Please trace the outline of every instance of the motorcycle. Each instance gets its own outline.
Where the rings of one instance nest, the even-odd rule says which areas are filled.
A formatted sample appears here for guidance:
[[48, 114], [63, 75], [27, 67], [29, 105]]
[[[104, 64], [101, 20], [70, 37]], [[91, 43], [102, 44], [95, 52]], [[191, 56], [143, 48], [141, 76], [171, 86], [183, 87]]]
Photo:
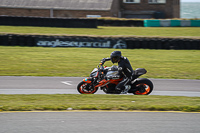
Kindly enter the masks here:
[[[108, 67], [104, 66], [101, 64], [102, 65], [98, 65], [96, 69], [95, 67], [88, 78], [84, 78], [77, 86], [77, 89], [80, 94], [92, 94], [96, 93], [98, 89], [104, 90], [103, 91], [107, 94], [119, 94], [123, 91], [119, 91], [115, 89], [116, 85], [121, 81], [123, 80], [123, 76], [116, 75], [118, 74], [118, 66], [112, 65], [114, 66]], [[148, 95], [152, 92], [153, 88], [153, 84], [149, 79], [145, 78], [138, 78], [142, 75], [147, 73], [147, 71], [143, 68], [137, 68], [134, 72], [134, 74], [130, 84], [131, 85], [131, 89], [127, 92], [129, 93], [133, 93], [135, 95]], [[114, 78], [109, 78], [109, 77], [113, 77]]]

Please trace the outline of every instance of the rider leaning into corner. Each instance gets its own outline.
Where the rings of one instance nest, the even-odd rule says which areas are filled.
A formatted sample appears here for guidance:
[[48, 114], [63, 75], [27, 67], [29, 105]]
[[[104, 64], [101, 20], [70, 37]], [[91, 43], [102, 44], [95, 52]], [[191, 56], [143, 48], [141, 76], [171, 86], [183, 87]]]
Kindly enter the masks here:
[[112, 63], [115, 64], [113, 63], [118, 63], [118, 73], [117, 75], [119, 76], [113, 77], [107, 77], [108, 80], [113, 78], [117, 79], [115, 78], [120, 78], [120, 75], [122, 75], [123, 79], [116, 87], [115, 90], [116, 88], [116, 90], [121, 92], [121, 94], [126, 94], [129, 90], [131, 88], [130, 83], [133, 77], [134, 72], [130, 63], [128, 59], [126, 58], [128, 57], [123, 57], [121, 53], [121, 51], [113, 51], [110, 56], [110, 58], [103, 58], [101, 61], [100, 65], [102, 65], [107, 61], [111, 60]]

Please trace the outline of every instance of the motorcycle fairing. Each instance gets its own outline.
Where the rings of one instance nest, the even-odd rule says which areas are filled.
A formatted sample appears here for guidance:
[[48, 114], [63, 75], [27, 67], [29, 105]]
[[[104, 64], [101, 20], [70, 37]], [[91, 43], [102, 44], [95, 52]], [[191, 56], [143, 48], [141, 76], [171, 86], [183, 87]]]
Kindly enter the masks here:
[[102, 87], [110, 83], [111, 82], [107, 82], [109, 81], [104, 79], [98, 83], [95, 87]]
[[112, 84], [116, 84], [116, 85], [121, 81], [122, 81], [123, 78], [119, 78], [121, 79], [112, 79], [108, 80], [104, 79], [98, 83], [95, 87], [102, 87], [106, 86], [106, 85], [111, 83]]
[[83, 82], [90, 83], [92, 82], [92, 78], [87, 78], [83, 79]]

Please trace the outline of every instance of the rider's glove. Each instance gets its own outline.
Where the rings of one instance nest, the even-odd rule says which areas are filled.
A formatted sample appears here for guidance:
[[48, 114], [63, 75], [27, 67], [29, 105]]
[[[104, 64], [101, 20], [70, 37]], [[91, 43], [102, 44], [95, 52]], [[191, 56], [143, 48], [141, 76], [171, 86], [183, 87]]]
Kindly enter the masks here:
[[103, 65], [105, 62], [106, 61], [104, 57], [101, 61], [101, 63], [99, 63], [99, 65]]

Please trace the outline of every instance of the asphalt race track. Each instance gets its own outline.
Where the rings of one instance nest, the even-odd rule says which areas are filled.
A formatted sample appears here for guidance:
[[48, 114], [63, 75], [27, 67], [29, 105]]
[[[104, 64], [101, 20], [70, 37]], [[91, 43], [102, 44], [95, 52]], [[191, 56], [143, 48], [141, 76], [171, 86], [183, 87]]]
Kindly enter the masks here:
[[0, 113], [0, 133], [199, 133], [200, 129], [200, 113], [191, 113], [169, 112], [96, 112], [88, 111], [86, 112], [11, 112], [4, 112]]
[[[46, 111], [42, 112], [0, 112], [0, 133], [103, 133], [101, 132], [110, 133], [200, 133], [200, 113], [167, 112], [123, 112], [115, 111], [117, 112], [109, 111], [105, 112], [101, 111], [65, 111], [55, 112]], [[43, 77], [11, 76], [0, 76], [0, 94], [78, 94], [76, 87], [79, 82], [84, 78], [82, 77]], [[187, 80], [155, 79], [151, 79], [154, 84], [154, 90], [151, 95], [190, 96], [196, 96], [200, 97], [200, 80]], [[100, 89], [96, 94], [104, 94]]]
[[[0, 94], [79, 94], [76, 89], [77, 85], [80, 81], [82, 81], [83, 77], [42, 77], [22, 76], [0, 76]], [[196, 80], [166, 79], [151, 79], [154, 85], [154, 89], [151, 95], [159, 95], [178, 96], [195, 96], [200, 97], [200, 80]], [[96, 94], [105, 94], [102, 90], [98, 90]]]

